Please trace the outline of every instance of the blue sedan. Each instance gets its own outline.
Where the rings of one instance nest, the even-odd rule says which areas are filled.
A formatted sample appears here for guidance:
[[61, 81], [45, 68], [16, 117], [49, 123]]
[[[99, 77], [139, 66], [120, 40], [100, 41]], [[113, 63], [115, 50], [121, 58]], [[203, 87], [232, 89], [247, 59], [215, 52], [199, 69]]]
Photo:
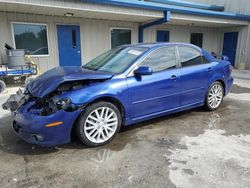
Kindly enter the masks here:
[[231, 74], [232, 68], [229, 61], [217, 59], [204, 50], [193, 45], [180, 43], [156, 43], [150, 44], [124, 45], [111, 50], [103, 54], [81, 67], [58, 67], [48, 71], [29, 83], [24, 91], [19, 91], [16, 95], [12, 95], [3, 106], [4, 109], [10, 109], [14, 114], [13, 130], [22, 138], [30, 143], [46, 146], [52, 146], [70, 142], [72, 131], [76, 130], [79, 139], [88, 146], [99, 146], [110, 142], [120, 130], [121, 126], [126, 126], [154, 118], [177, 112], [202, 106], [211, 111], [216, 110], [232, 87], [233, 81]]

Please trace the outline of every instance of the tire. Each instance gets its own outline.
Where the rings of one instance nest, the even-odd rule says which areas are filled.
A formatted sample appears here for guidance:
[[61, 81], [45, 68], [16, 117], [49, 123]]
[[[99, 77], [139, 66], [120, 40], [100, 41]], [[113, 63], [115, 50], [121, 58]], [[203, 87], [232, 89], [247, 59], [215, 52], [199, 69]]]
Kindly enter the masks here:
[[4, 81], [0, 80], [0, 94], [3, 93], [6, 88], [6, 85]]
[[121, 114], [119, 110], [114, 104], [107, 102], [102, 101], [104, 102], [98, 102], [91, 105], [86, 108], [80, 117], [77, 124], [77, 135], [80, 140], [86, 145], [91, 147], [95, 147], [107, 144], [108, 143], [116, 136], [119, 131], [121, 127]]
[[219, 107], [223, 101], [224, 95], [224, 88], [222, 84], [220, 82], [216, 81], [215, 81], [209, 88], [207, 93], [204, 106], [209, 111], [213, 111], [219, 108]]

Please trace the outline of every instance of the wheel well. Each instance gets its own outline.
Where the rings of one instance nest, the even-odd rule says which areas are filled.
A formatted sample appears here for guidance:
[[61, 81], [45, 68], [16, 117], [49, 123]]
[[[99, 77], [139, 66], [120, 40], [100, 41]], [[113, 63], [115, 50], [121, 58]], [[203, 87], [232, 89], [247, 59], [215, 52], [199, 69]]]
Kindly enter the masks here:
[[225, 89], [225, 84], [223, 80], [216, 80], [216, 81], [221, 83], [223, 87], [224, 91], [224, 96], [226, 92], [225, 90], [226, 88]]
[[[124, 107], [119, 100], [116, 99], [111, 97], [103, 97], [96, 99], [93, 101], [87, 104], [84, 108], [88, 107], [89, 106], [94, 103], [102, 101], [109, 102], [116, 106], [119, 110], [121, 114], [122, 120], [122, 125], [124, 125], [124, 121], [125, 111]], [[77, 123], [80, 117], [81, 117], [81, 113], [74, 123], [71, 130], [71, 140], [76, 134], [76, 129]]]
[[103, 97], [96, 99], [93, 101], [87, 104], [85, 108], [94, 103], [102, 101], [107, 102], [109, 102], [116, 106], [119, 110], [121, 114], [122, 118], [123, 118], [125, 114], [125, 110], [123, 105], [122, 105], [120, 101], [112, 97]]

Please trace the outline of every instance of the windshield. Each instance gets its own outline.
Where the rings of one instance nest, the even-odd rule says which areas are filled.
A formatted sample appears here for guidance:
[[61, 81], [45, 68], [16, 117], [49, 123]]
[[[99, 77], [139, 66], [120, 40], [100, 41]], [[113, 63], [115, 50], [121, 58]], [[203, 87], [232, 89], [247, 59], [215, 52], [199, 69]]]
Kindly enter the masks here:
[[98, 71], [102, 71], [112, 73], [121, 73], [125, 71], [143, 52], [147, 50], [147, 48], [137, 47], [118, 47], [108, 51], [94, 59], [90, 61], [90, 62], [83, 66], [84, 68]]

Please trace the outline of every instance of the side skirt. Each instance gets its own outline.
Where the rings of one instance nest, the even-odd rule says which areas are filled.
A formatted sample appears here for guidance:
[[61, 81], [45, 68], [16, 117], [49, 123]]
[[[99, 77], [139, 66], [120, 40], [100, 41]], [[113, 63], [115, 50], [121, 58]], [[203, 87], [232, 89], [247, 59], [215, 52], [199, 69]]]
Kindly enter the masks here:
[[127, 126], [144, 121], [160, 117], [164, 116], [178, 112], [184, 111], [195, 108], [199, 107], [204, 105], [204, 101], [201, 101], [187, 105], [172, 109], [159, 112], [152, 114], [131, 119], [127, 119], [124, 125]]

